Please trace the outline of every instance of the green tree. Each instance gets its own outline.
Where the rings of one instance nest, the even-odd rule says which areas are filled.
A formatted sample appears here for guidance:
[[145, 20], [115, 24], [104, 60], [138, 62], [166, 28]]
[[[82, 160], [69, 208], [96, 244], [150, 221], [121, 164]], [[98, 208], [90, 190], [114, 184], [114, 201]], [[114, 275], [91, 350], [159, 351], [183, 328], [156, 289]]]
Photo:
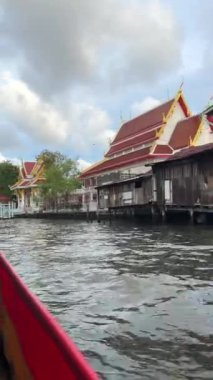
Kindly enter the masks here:
[[42, 160], [44, 164], [46, 169], [50, 168], [53, 165], [57, 165], [67, 160], [67, 157], [59, 152], [58, 151], [52, 152], [48, 150], [44, 149], [40, 154], [36, 156], [36, 160]]
[[14, 185], [15, 183], [18, 179], [19, 174], [19, 170], [17, 166], [13, 165], [10, 161], [5, 161], [0, 163], [0, 193], [7, 196], [11, 196], [12, 195], [12, 191], [11, 191], [9, 186]]
[[50, 200], [54, 201], [59, 197], [66, 196], [72, 191], [76, 189], [81, 187], [81, 183], [78, 178], [79, 176], [79, 171], [77, 166], [77, 162], [58, 152], [52, 152], [45, 150], [38, 155], [37, 158], [43, 160], [45, 167], [45, 182], [40, 186], [41, 190], [41, 194], [46, 200]]

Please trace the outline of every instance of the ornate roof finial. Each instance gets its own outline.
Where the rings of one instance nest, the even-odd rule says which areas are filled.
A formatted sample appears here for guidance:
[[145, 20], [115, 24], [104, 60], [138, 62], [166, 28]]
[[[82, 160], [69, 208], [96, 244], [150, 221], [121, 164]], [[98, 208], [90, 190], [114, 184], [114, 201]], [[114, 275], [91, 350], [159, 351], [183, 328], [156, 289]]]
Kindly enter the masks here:
[[205, 108], [201, 115], [204, 117], [204, 121], [205, 119], [208, 123], [212, 131], [213, 131], [213, 98], [212, 96], [209, 100], [207, 107]]
[[124, 118], [123, 117], [122, 110], [120, 110], [120, 122], [122, 126], [125, 122]]
[[204, 110], [203, 113], [206, 114], [211, 111], [213, 110], [213, 96], [211, 97], [210, 98], [207, 105]]
[[181, 84], [180, 84], [178, 92], [181, 93], [183, 90], [184, 82], [184, 78], [182, 78]]

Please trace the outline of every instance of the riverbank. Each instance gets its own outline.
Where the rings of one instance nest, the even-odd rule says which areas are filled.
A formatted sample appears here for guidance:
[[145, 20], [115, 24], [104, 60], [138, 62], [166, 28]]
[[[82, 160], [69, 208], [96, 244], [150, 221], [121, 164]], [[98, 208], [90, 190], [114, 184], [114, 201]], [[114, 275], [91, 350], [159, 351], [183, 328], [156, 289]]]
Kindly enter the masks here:
[[183, 207], [167, 207], [160, 209], [157, 208], [152, 205], [148, 205], [145, 207], [135, 207], [131, 206], [118, 209], [112, 209], [99, 212], [94, 211], [88, 212], [70, 211], [54, 211], [20, 214], [14, 214], [15, 218], [40, 219], [69, 219], [87, 221], [95, 221], [99, 222], [109, 220], [109, 221], [116, 220], [134, 220], [156, 224], [162, 224], [166, 223], [171, 224], [178, 222], [185, 224], [213, 224], [213, 209], [209, 207], [197, 207], [193, 208]]
[[97, 213], [95, 212], [85, 213], [87, 212], [78, 212], [60, 211], [56, 212], [52, 211], [50, 212], [38, 212], [34, 213], [18, 214], [15, 215], [15, 218], [37, 219], [69, 219], [86, 220], [88, 219], [93, 220], [97, 220]]

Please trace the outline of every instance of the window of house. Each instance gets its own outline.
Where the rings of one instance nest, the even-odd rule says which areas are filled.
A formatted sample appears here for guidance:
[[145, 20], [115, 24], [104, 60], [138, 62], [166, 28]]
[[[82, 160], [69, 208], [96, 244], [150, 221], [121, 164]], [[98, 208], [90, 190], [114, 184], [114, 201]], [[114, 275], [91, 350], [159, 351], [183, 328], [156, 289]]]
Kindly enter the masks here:
[[88, 193], [86, 194], [85, 195], [85, 202], [88, 203], [90, 199], [90, 194]]
[[123, 188], [124, 193], [126, 191], [130, 191], [131, 189], [131, 183], [127, 184], [125, 184]]
[[85, 181], [85, 187], [89, 187], [90, 185], [90, 181], [91, 180], [87, 179]]
[[135, 188], [141, 188], [142, 186], [142, 182], [140, 181], [136, 181], [135, 184]]
[[183, 168], [184, 176], [185, 177], [189, 177], [190, 175], [190, 166], [191, 165], [187, 164], [186, 165], [185, 164]]

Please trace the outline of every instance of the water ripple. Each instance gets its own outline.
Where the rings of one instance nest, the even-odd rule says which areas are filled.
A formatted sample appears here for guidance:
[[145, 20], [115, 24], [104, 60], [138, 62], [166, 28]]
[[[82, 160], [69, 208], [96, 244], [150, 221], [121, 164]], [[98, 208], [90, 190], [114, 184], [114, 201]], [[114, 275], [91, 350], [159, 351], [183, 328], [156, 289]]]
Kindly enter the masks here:
[[111, 380], [128, 379], [157, 379], [161, 380], [178, 379], [213, 379], [213, 235], [210, 227], [146, 226], [125, 223], [105, 224], [88, 224], [83, 222], [36, 220], [10, 220], [0, 222], [0, 248], [5, 251], [8, 258], [29, 286], [42, 300], [57, 317], [103, 379]]

